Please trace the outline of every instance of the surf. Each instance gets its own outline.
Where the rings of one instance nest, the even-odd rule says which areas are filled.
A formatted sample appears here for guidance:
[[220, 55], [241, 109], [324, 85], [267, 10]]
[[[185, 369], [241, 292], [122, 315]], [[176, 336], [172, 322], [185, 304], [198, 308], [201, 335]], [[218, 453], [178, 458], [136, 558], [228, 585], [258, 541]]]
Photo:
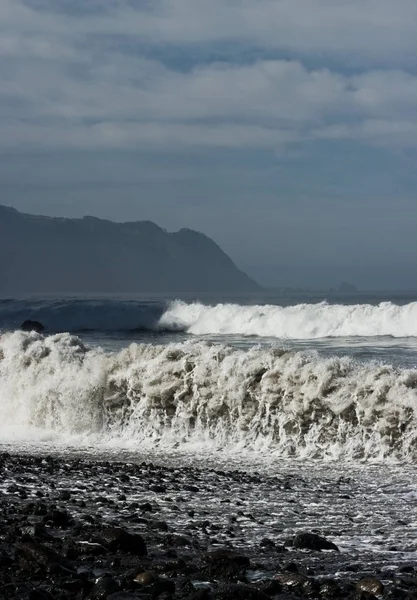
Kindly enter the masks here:
[[60, 334], [45, 337], [35, 333], [5, 333], [0, 339], [0, 438], [34, 439], [38, 436], [72, 441], [77, 435], [92, 443], [128, 445], [133, 448], [189, 449], [204, 448], [209, 452], [236, 451], [276, 457], [334, 460], [415, 462], [417, 458], [417, 369], [402, 369], [375, 363], [359, 363], [348, 357], [323, 358], [316, 354], [254, 347], [247, 351], [200, 341], [191, 341], [164, 345], [132, 344], [119, 352], [106, 353], [99, 349], [88, 349], [76, 335]]

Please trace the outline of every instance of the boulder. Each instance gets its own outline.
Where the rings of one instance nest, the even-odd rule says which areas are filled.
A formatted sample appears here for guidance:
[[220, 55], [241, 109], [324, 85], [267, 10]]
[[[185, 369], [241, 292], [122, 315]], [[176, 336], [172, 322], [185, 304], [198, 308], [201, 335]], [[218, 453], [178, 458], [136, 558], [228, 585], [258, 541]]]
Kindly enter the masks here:
[[294, 548], [320, 551], [323, 550], [332, 550], [339, 551], [338, 547], [333, 543], [329, 541], [325, 538], [313, 533], [305, 532], [304, 533], [300, 533], [295, 536], [292, 541], [292, 545]]
[[213, 578], [217, 580], [233, 582], [244, 579], [246, 570], [250, 566], [250, 562], [249, 558], [234, 551], [226, 548], [221, 548], [214, 551], [207, 553], [204, 557], [205, 566], [204, 570], [209, 578]]
[[384, 587], [383, 583], [379, 580], [373, 577], [366, 577], [357, 582], [356, 589], [359, 594], [369, 594], [375, 596], [382, 596], [384, 591]]
[[112, 551], [120, 550], [121, 552], [141, 556], [148, 554], [146, 544], [141, 535], [134, 533], [130, 533], [121, 528], [113, 527], [109, 527], [104, 529], [99, 537], [98, 542]]
[[30, 320], [26, 320], [21, 324], [20, 328], [22, 331], [29, 332], [34, 331], [38, 333], [39, 333], [43, 332], [45, 328], [43, 324], [38, 321]]

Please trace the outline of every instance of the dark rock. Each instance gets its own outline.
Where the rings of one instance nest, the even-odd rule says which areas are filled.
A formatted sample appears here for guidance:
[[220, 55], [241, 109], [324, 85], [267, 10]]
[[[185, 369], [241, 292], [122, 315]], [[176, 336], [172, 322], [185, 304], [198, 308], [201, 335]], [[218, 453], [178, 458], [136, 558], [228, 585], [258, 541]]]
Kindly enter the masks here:
[[366, 594], [370, 594], [374, 596], [382, 596], [384, 591], [384, 587], [383, 583], [379, 580], [373, 577], [366, 577], [357, 582], [356, 589], [359, 594], [365, 593]]
[[277, 580], [273, 579], [271, 580], [263, 583], [261, 587], [260, 586], [260, 591], [269, 596], [274, 596], [281, 593], [282, 591], [282, 587], [281, 583]]
[[152, 485], [148, 488], [152, 491], [156, 493], [164, 493], [168, 490], [167, 489], [165, 486], [161, 485]]
[[20, 328], [22, 331], [29, 332], [34, 331], [38, 333], [39, 333], [43, 332], [45, 328], [43, 324], [38, 321], [32, 320], [26, 320], [21, 324]]
[[54, 597], [46, 590], [39, 588], [35, 588], [37, 589], [32, 589], [27, 596], [28, 600], [54, 600]]
[[[123, 592], [119, 592], [113, 593], [107, 596], [107, 600], [136, 600], [141, 597], [133, 593], [122, 591]], [[144, 598], [143, 595], [142, 598]]]
[[145, 571], [147, 572], [142, 572], [135, 576], [134, 580], [138, 583], [144, 586], [147, 586], [155, 582], [156, 578], [155, 574], [154, 573], [150, 571]]
[[275, 547], [275, 542], [271, 540], [268, 538], [263, 538], [260, 543], [260, 547], [264, 547], [271, 548]]
[[175, 594], [175, 584], [173, 580], [167, 579], [160, 578], [154, 582], [152, 590], [152, 598], [158, 598], [165, 594], [168, 596], [171, 596]]
[[211, 577], [218, 580], [235, 581], [244, 579], [246, 570], [250, 565], [249, 559], [245, 556], [228, 549], [219, 549], [208, 553], [203, 557], [206, 564], [205, 572]]
[[390, 600], [405, 600], [407, 597], [407, 600], [411, 600], [409, 590], [404, 589], [400, 588], [390, 588], [384, 592], [384, 597], [389, 599]]
[[298, 573], [298, 567], [296, 563], [294, 562], [289, 562], [284, 565], [283, 568], [285, 571], [293, 573]]
[[321, 595], [327, 598], [331, 598], [338, 597], [341, 591], [339, 583], [332, 579], [328, 579], [330, 580], [323, 581], [320, 586], [319, 590]]
[[61, 490], [59, 494], [59, 499], [63, 501], [67, 501], [70, 500], [71, 496], [71, 493], [67, 490]]
[[403, 587], [412, 588], [416, 588], [417, 590], [417, 578], [413, 577], [397, 577], [392, 581], [397, 585], [399, 585]]
[[186, 484], [182, 486], [185, 491], [195, 492], [193, 493], [199, 492], [199, 488], [196, 486], [188, 484]]
[[313, 550], [317, 551], [326, 550], [332, 550], [339, 551], [338, 547], [333, 543], [329, 541], [325, 538], [313, 533], [305, 532], [296, 535], [293, 539], [292, 544], [294, 548], [303, 549]]
[[104, 529], [99, 538], [99, 543], [113, 551], [120, 550], [120, 551], [140, 556], [147, 555], [147, 550], [146, 543], [141, 535], [129, 533], [123, 529], [114, 527], [110, 527], [105, 529]]
[[414, 568], [412, 565], [403, 565], [403, 566], [399, 568], [399, 572], [402, 573], [413, 573], [415, 569]]
[[304, 587], [309, 580], [309, 578], [301, 573], [288, 571], [281, 573], [276, 576], [276, 580], [280, 582], [284, 586], [297, 588]]
[[212, 596], [209, 588], [201, 588], [197, 590], [184, 597], [184, 600], [211, 600]]
[[71, 569], [71, 563], [64, 557], [60, 555], [45, 545], [32, 541], [28, 541], [17, 544], [16, 548], [17, 554], [26, 564], [30, 565], [34, 564], [45, 568], [49, 568], [55, 565], [60, 565], [66, 569]]
[[109, 595], [119, 591], [119, 587], [116, 581], [112, 577], [108, 576], [103, 576], [98, 579], [92, 589], [88, 597], [89, 599], [94, 600], [99, 600], [106, 599]]
[[218, 589], [214, 594], [215, 600], [269, 600], [269, 596], [264, 593], [258, 589], [254, 587], [248, 585], [240, 584], [228, 584]]
[[[134, 600], [140, 598], [144, 598], [146, 597], [144, 596], [139, 596], [136, 594], [128, 592], [122, 591], [123, 592], [119, 592], [113, 593], [107, 596], [107, 600]], [[145, 596], [148, 598], [150, 598], [150, 596]]]
[[72, 522], [72, 518], [70, 514], [65, 510], [53, 510], [46, 514], [43, 519], [45, 523], [50, 522], [55, 526], [59, 528], [68, 528]]
[[169, 528], [168, 527], [167, 523], [164, 521], [150, 521], [149, 524], [149, 526], [151, 529], [163, 531], [168, 531]]

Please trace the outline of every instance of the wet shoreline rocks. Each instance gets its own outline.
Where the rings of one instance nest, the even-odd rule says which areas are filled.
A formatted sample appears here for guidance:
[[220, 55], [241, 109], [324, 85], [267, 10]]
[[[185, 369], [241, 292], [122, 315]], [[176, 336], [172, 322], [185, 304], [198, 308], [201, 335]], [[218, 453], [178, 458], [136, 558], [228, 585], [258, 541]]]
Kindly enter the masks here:
[[383, 597], [399, 600], [412, 599], [417, 591], [417, 578], [413, 565], [401, 565], [390, 573], [377, 556], [371, 567], [363, 555], [363, 564], [351, 563], [354, 557], [338, 550], [338, 545], [326, 536], [310, 531], [295, 530], [289, 538], [285, 522], [280, 531], [270, 531], [268, 539], [263, 535], [262, 522], [264, 518], [245, 498], [245, 489], [255, 489], [262, 495], [269, 489], [276, 494], [277, 504], [287, 502], [292, 506], [294, 482], [284, 477], [268, 478], [243, 472], [168, 466], [103, 461], [64, 456], [13, 454], [2, 452], [0, 459], [0, 599], [56, 600], [89, 599], [126, 600], [136, 598], [147, 600], [263, 600], [270, 598], [347, 598], [367, 600]]

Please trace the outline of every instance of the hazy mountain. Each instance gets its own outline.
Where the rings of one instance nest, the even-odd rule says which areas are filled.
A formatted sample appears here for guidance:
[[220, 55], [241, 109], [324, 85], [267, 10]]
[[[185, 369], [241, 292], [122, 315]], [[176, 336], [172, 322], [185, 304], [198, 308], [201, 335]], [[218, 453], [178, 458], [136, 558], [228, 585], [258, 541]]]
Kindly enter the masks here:
[[0, 206], [0, 292], [66, 293], [73, 292], [126, 292], [251, 291], [257, 289], [257, 284], [237, 268], [229, 257], [208, 237], [195, 231], [183, 229], [175, 233], [169, 233], [149, 221], [117, 223], [92, 217], [77, 219], [55, 218], [23, 214], [12, 208]]

